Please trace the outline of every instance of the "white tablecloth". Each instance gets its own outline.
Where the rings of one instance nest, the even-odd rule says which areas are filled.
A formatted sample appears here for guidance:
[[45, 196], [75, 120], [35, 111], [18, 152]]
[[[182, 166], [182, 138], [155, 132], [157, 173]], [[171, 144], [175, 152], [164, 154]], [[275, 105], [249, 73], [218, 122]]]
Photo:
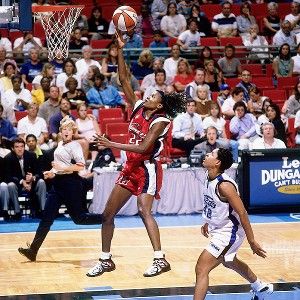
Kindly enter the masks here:
[[[202, 211], [203, 207], [203, 186], [205, 178], [205, 168], [192, 168], [180, 169], [168, 169], [164, 170], [162, 188], [160, 193], [161, 199], [159, 200], [155, 200], [152, 209], [153, 213], [168, 214], [188, 214]], [[93, 200], [89, 210], [93, 213], [102, 213], [114, 184], [119, 173], [118, 171], [113, 171], [109, 172], [95, 173], [94, 178]], [[120, 210], [119, 215], [134, 215], [138, 213], [136, 197], [132, 196], [122, 209]], [[225, 172], [233, 178], [235, 178], [236, 168], [231, 168]]]

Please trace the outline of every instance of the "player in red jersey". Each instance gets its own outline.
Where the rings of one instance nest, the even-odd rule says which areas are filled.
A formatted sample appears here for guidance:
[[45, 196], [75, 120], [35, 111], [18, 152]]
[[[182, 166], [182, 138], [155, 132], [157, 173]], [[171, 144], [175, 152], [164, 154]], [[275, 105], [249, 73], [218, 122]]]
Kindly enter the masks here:
[[144, 274], [145, 278], [155, 276], [170, 270], [170, 265], [166, 260], [164, 254], [161, 250], [161, 246], [159, 229], [157, 224], [151, 213], [152, 205], [154, 198], [158, 198], [162, 180], [162, 170], [160, 162], [158, 158], [160, 153], [163, 148], [163, 140], [166, 135], [170, 125], [170, 121], [168, 117], [174, 118], [177, 113], [184, 112], [186, 104], [186, 94], [175, 93], [166, 95], [162, 92], [157, 91], [144, 101], [136, 99], [125, 66], [123, 51], [124, 43], [117, 31], [118, 51], [118, 64], [120, 79], [126, 98], [134, 107], [129, 127], [129, 131], [128, 144], [122, 144], [110, 141], [104, 137], [98, 135], [95, 140], [103, 146], [127, 151], [127, 160], [124, 168], [121, 172], [111, 193], [103, 213], [103, 221], [101, 233], [102, 237], [102, 252], [96, 265], [88, 271], [87, 276], [92, 277], [99, 276], [105, 272], [109, 272], [115, 270], [115, 265], [111, 258], [112, 256], [110, 252], [112, 239], [114, 230], [114, 219], [116, 214], [129, 199], [132, 194], [137, 196], [138, 210], [147, 230], [154, 252], [154, 259], [152, 265]]

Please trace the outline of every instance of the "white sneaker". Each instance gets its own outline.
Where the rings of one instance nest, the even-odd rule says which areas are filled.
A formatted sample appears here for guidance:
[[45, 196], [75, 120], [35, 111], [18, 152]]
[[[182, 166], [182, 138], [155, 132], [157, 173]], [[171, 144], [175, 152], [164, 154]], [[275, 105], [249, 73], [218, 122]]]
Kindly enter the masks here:
[[271, 283], [267, 284], [264, 287], [258, 291], [252, 291], [252, 292], [254, 295], [251, 300], [264, 300], [268, 298], [268, 295], [272, 294], [274, 289], [274, 288], [273, 284], [269, 284]]
[[115, 266], [114, 262], [110, 259], [104, 259], [106, 260], [99, 259], [99, 260], [94, 267], [93, 267], [85, 274], [89, 277], [94, 277], [102, 275], [105, 272], [110, 272], [115, 270]]
[[167, 262], [165, 258], [155, 258], [153, 261], [152, 265], [147, 269], [143, 275], [145, 277], [151, 277], [156, 276], [160, 274], [168, 271], [171, 270], [170, 264]]

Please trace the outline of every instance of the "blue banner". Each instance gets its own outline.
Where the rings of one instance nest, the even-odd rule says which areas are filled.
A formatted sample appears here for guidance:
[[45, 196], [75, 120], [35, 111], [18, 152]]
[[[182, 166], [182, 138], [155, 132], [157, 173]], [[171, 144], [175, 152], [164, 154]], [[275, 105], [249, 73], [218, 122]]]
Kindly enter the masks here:
[[258, 160], [254, 159], [249, 162], [249, 170], [250, 182], [249, 186], [250, 192], [249, 207], [258, 206], [281, 205], [300, 205], [300, 161], [294, 157], [290, 159], [287, 154], [285, 157], [274, 157], [270, 159], [263, 160], [259, 159]]

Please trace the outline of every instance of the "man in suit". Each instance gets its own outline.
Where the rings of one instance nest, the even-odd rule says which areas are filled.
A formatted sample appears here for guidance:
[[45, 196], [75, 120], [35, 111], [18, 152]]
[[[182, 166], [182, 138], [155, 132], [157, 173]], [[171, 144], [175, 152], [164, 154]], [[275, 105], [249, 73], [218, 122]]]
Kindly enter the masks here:
[[35, 154], [25, 150], [25, 144], [24, 140], [20, 138], [16, 138], [13, 142], [12, 148], [12, 152], [5, 156], [6, 181], [8, 185], [9, 196], [13, 203], [15, 212], [15, 220], [21, 220], [21, 215], [20, 206], [18, 200], [18, 196], [23, 193], [27, 193], [30, 198], [37, 197], [41, 210], [44, 210], [46, 199], [46, 186], [45, 182], [42, 177], [37, 159]]

